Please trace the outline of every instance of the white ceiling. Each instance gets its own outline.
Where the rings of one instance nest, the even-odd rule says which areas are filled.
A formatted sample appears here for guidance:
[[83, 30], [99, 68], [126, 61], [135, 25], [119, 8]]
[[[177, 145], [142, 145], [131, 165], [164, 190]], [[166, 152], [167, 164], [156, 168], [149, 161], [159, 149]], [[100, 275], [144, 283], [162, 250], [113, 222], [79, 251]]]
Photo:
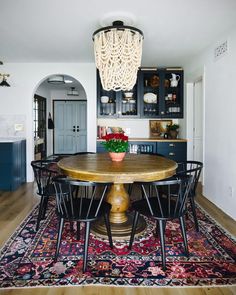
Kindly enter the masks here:
[[220, 36], [236, 24], [236, 0], [149, 0], [145, 1], [129, 0], [90, 0], [85, 1], [73, 0], [1, 0], [0, 11], [0, 60], [6, 62], [94, 62], [92, 35], [94, 31], [101, 27], [101, 19], [111, 13], [118, 15], [132, 15], [135, 21], [134, 25], [144, 32], [144, 41], [142, 65], [147, 66], [181, 66], [187, 61], [210, 44], [217, 41]]

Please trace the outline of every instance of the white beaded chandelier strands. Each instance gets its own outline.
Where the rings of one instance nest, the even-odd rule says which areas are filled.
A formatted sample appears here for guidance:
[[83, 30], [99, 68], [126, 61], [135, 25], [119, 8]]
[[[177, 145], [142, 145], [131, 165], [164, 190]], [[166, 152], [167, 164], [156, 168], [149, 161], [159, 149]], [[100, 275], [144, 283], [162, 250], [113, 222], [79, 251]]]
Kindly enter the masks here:
[[117, 91], [123, 90], [124, 91], [131, 90], [136, 82], [138, 69], [141, 65], [143, 34], [140, 30], [130, 26], [124, 26], [122, 21], [113, 22], [113, 26], [105, 27], [96, 31], [93, 35], [95, 59], [96, 65], [98, 69], [103, 89], [108, 91], [112, 90]]

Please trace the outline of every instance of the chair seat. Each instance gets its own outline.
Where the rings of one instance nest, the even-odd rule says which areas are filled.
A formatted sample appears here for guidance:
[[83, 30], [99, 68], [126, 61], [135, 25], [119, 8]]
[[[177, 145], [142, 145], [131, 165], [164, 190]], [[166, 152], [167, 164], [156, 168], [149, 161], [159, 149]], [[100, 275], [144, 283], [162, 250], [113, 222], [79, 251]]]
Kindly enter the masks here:
[[[73, 214], [72, 211], [71, 202], [67, 199], [64, 203], [66, 210], [63, 211], [67, 213], [62, 214], [61, 212], [57, 212], [58, 215], [62, 218], [73, 221], [82, 221], [80, 222], [87, 221], [91, 221], [95, 220], [106, 213], [109, 213], [112, 205], [104, 201], [102, 201], [99, 212], [98, 213], [96, 218], [96, 212], [99, 204], [99, 200], [94, 200], [90, 210], [87, 209], [89, 209], [90, 203], [90, 199], [84, 198], [82, 200], [82, 206], [83, 210], [80, 214], [81, 203], [81, 199], [75, 199], [73, 202]], [[89, 215], [86, 214], [89, 210]]]
[[[39, 191], [36, 193], [42, 196], [48, 197], [51, 196], [55, 196], [56, 194], [55, 188], [54, 184], [51, 183], [48, 185], [44, 188], [43, 187], [43, 191], [41, 194]], [[69, 192], [69, 190], [68, 185], [63, 184], [62, 187], [62, 193], [65, 194]]]

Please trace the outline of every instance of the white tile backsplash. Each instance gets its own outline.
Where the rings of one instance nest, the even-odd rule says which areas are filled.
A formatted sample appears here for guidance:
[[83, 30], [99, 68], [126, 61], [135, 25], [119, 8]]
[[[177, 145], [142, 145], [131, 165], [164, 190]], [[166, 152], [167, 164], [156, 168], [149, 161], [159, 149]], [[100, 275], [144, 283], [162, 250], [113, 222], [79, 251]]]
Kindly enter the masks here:
[[[150, 134], [149, 133], [149, 119], [107, 119], [99, 118], [97, 121], [97, 125], [109, 127], [121, 127], [126, 133], [126, 129], [128, 131], [127, 135], [131, 138], [149, 138]], [[178, 119], [173, 119], [173, 123], [178, 123]]]
[[[26, 116], [24, 115], [0, 115], [0, 137], [26, 137]], [[21, 126], [23, 128], [15, 128], [15, 125]], [[22, 129], [20, 130], [15, 130], [17, 129]]]

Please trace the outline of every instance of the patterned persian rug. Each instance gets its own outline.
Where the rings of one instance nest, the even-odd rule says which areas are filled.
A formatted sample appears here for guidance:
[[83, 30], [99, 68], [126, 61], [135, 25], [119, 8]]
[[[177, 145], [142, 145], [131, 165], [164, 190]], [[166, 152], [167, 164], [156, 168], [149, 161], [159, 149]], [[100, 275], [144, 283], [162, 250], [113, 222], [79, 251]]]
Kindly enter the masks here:
[[199, 207], [197, 212], [200, 222], [200, 233], [195, 232], [191, 214], [187, 220], [187, 232], [190, 254], [189, 259], [183, 255], [183, 247], [180, 229], [178, 222], [168, 222], [166, 230], [167, 271], [163, 272], [161, 267], [160, 246], [159, 240], [154, 234], [154, 224], [153, 220], [147, 220], [147, 229], [143, 234], [136, 238], [131, 252], [128, 248], [128, 241], [114, 241], [114, 250], [109, 249], [108, 241], [91, 234], [90, 241], [87, 273], [81, 274], [82, 264], [83, 242], [76, 240], [75, 233], [70, 231], [70, 225], [66, 224], [63, 235], [58, 262], [53, 262], [57, 233], [57, 219], [54, 211], [55, 205], [50, 201], [48, 213], [45, 220], [41, 224], [41, 229], [35, 234], [35, 225], [38, 207], [32, 211], [1, 250], [0, 267], [0, 288], [39, 286], [55, 286], [96, 284], [126, 286], [184, 286], [231, 285], [236, 283], [236, 241], [219, 226]]

